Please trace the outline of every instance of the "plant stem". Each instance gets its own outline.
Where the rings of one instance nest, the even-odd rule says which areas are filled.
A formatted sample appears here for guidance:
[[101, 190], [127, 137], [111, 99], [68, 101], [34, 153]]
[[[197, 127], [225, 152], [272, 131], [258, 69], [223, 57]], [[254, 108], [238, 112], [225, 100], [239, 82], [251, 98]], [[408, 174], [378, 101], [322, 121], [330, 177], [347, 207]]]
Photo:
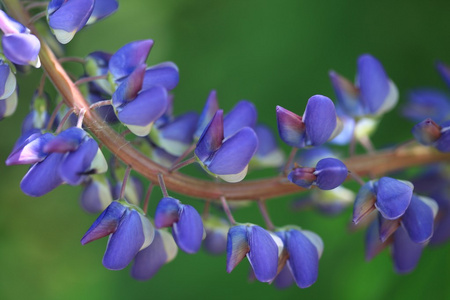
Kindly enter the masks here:
[[74, 84], [78, 86], [79, 85], [90, 82], [101, 79], [106, 79], [107, 77], [107, 75], [98, 75], [100, 76], [86, 77], [82, 78], [76, 81]]
[[227, 216], [228, 219], [231, 224], [232, 225], [236, 225], [236, 222], [232, 215], [231, 211], [224, 196], [221, 196], [220, 198], [224, 211]]
[[194, 156], [182, 162], [172, 166], [169, 170], [170, 173], [172, 173], [172, 172], [180, 169], [195, 162], [196, 162], [196, 160], [195, 156]]
[[269, 231], [274, 231], [275, 227], [272, 222], [270, 217], [268, 213], [265, 201], [261, 199], [257, 201], [259, 209], [262, 215], [265, 222], [266, 226]]
[[147, 214], [149, 200], [154, 186], [152, 182], [150, 182], [149, 187], [148, 187], [144, 201], [143, 208], [144, 213]]
[[163, 174], [159, 173], [158, 175], [158, 179], [160, 187], [164, 197], [169, 197], [168, 193], [164, 180]]
[[122, 184], [120, 192], [119, 199], [125, 199], [124, 197], [125, 195], [126, 185], [132, 168], [129, 166], [127, 166], [122, 183]]

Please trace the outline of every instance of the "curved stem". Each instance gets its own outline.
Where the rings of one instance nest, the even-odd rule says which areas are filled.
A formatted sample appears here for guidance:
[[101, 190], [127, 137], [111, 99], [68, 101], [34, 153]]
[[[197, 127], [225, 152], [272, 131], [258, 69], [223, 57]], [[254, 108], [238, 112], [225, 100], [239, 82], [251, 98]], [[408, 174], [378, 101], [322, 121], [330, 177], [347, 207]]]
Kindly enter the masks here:
[[[166, 168], [151, 160], [135, 148], [109, 126], [93, 111], [88, 110], [89, 106], [77, 87], [71, 80], [49, 47], [41, 37], [41, 49], [40, 56], [42, 65], [49, 77], [67, 105], [78, 112], [83, 108], [87, 109], [84, 121], [86, 126], [113, 154], [152, 182], [157, 182], [159, 173], [165, 176], [165, 183], [169, 189], [181, 194], [202, 199], [219, 199], [222, 195], [229, 201], [233, 200], [266, 199], [294, 194], [304, 190], [288, 181], [282, 176], [276, 176], [271, 178], [255, 180], [248, 180], [234, 184], [197, 179], [177, 172], [171, 174]], [[450, 154], [438, 152], [431, 148], [418, 145], [410, 148], [385, 150], [370, 154], [355, 156], [343, 161], [349, 169], [361, 176], [378, 176], [408, 167], [422, 165], [444, 161], [450, 161]], [[29, 19], [28, 14], [17, 0], [3, 0], [11, 16], [21, 22], [27, 24]], [[29, 26], [34, 34], [39, 37], [33, 26]]]

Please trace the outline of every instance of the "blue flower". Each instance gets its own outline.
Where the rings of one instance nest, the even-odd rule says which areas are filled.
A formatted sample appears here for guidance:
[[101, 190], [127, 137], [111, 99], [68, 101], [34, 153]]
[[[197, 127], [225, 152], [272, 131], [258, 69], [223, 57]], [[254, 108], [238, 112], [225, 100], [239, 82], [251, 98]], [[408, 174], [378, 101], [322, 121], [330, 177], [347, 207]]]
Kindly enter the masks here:
[[306, 188], [310, 188], [312, 185], [316, 185], [319, 189], [326, 190], [330, 190], [336, 188], [344, 182], [348, 175], [348, 171], [346, 166], [339, 159], [333, 158], [324, 158], [319, 161], [315, 167], [297, 167], [292, 171], [288, 174], [288, 179], [293, 183], [297, 185]]
[[421, 122], [417, 124], [413, 127], [412, 132], [416, 140], [420, 143], [427, 146], [432, 146], [442, 152], [450, 152], [450, 121], [446, 121], [440, 125], [436, 124], [433, 120], [428, 118]]
[[206, 236], [203, 242], [203, 247], [205, 251], [211, 254], [218, 255], [222, 254], [222, 253], [226, 252], [227, 248], [227, 237], [228, 231], [230, 227], [229, 223], [224, 219], [213, 216], [208, 216], [208, 218], [203, 220], [204, 225], [206, 233]]
[[[311, 286], [317, 280], [318, 274], [318, 264], [323, 251], [323, 243], [320, 237], [316, 234], [310, 231], [297, 229], [298, 228], [287, 228], [274, 232], [282, 241], [284, 245], [283, 251], [280, 256], [280, 263], [279, 268], [285, 268], [283, 263], [286, 263], [297, 285], [301, 288], [305, 288]], [[285, 274], [282, 274], [282, 276], [289, 277]], [[285, 281], [284, 285], [288, 283]]]
[[15, 111], [17, 107], [18, 101], [17, 87], [14, 92], [8, 97], [5, 99], [0, 99], [0, 120], [4, 119], [3, 118], [11, 116]]
[[9, 16], [0, 9], [0, 28], [3, 32], [2, 43], [3, 52], [6, 58], [12, 62], [19, 65], [31, 65], [37, 68], [40, 67], [39, 53], [40, 49], [40, 43], [37, 37], [30, 33], [30, 30]]
[[244, 224], [231, 227], [228, 232], [227, 247], [227, 272], [231, 272], [242, 260], [246, 255], [257, 279], [262, 282], [271, 282], [277, 274], [278, 264], [278, 258], [283, 246], [281, 239], [275, 235], [273, 235], [264, 229], [254, 224]]
[[234, 125], [229, 125], [228, 130], [234, 135], [224, 137], [224, 128], [223, 111], [218, 109], [213, 118], [205, 129], [196, 146], [195, 154], [204, 169], [215, 176], [229, 182], [238, 182], [242, 180], [247, 173], [248, 165], [252, 157], [255, 153], [258, 145], [258, 141], [255, 131], [249, 127], [245, 127], [237, 129]]
[[331, 139], [340, 132], [340, 127], [337, 121], [335, 107], [332, 101], [327, 97], [319, 95], [315, 95], [309, 99], [303, 116], [300, 116], [278, 105], [276, 109], [279, 135], [284, 142], [290, 146], [300, 148], [308, 146], [319, 146]]
[[84, 188], [81, 194], [80, 199], [80, 204], [84, 210], [90, 213], [98, 213], [103, 211], [113, 202], [113, 198], [109, 181], [105, 175], [101, 174], [94, 174], [89, 177], [84, 184]]
[[156, 228], [172, 227], [172, 234], [175, 241], [179, 248], [188, 253], [195, 253], [200, 249], [204, 234], [203, 224], [200, 216], [193, 206], [183, 204], [177, 199], [170, 197], [166, 197], [161, 199], [156, 209], [154, 219]]
[[82, 245], [109, 235], [109, 238], [106, 251], [103, 258], [103, 265], [107, 268], [113, 270], [119, 270], [124, 268], [131, 262], [138, 252], [147, 247], [151, 244], [155, 236], [155, 232], [152, 224], [137, 207], [132, 206], [122, 201], [114, 201], [108, 207], [95, 221], [85, 234], [81, 240]]
[[279, 147], [272, 131], [268, 126], [261, 124], [257, 124], [254, 129], [257, 136], [259, 142], [257, 150], [255, 154], [250, 162], [251, 167], [256, 168], [277, 167], [281, 167], [285, 161], [284, 153]]

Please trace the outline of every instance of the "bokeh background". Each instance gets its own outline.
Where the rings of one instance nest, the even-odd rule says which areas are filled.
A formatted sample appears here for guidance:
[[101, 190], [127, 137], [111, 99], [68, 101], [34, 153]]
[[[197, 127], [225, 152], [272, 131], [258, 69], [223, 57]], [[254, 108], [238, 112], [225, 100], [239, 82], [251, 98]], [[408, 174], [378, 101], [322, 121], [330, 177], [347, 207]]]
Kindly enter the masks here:
[[[82, 30], [67, 47], [68, 56], [84, 56], [94, 50], [114, 51], [126, 43], [134, 40], [152, 38], [155, 42], [148, 64], [171, 60], [179, 66], [181, 81], [175, 91], [175, 111], [200, 110], [210, 90], [217, 89], [220, 105], [227, 111], [240, 99], [252, 100], [259, 108], [259, 120], [276, 129], [275, 106], [280, 105], [301, 114], [309, 97], [319, 93], [335, 98], [327, 74], [331, 68], [350, 78], [354, 77], [357, 57], [363, 53], [371, 53], [381, 60], [390, 76], [400, 90], [401, 103], [394, 111], [386, 115], [373, 139], [377, 147], [409, 140], [412, 123], [399, 116], [400, 107], [405, 100], [408, 89], [425, 86], [447, 89], [437, 74], [434, 65], [437, 59], [450, 62], [449, 1], [370, 1], [352, 0], [330, 1], [289, 1], [238, 0], [218, 1], [184, 0], [148, 1], [129, 0], [120, 2], [120, 9], [116, 14], [94, 26]], [[106, 238], [82, 247], [79, 241], [96, 217], [81, 211], [78, 202], [80, 188], [62, 186], [44, 197], [35, 199], [20, 193], [19, 182], [27, 170], [26, 166], [6, 167], [0, 163], [0, 299], [176, 299], [275, 299], [320, 299], [450, 299], [450, 245], [426, 248], [417, 269], [413, 273], [401, 276], [394, 273], [387, 249], [370, 263], [364, 261], [363, 246], [364, 232], [349, 233], [350, 208], [334, 218], [312, 211], [293, 212], [290, 206], [292, 197], [268, 201], [269, 210], [276, 225], [296, 224], [316, 232], [323, 238], [325, 245], [317, 283], [305, 290], [294, 287], [283, 290], [258, 282], [248, 283], [248, 262], [243, 262], [229, 275], [225, 270], [225, 255], [214, 257], [201, 252], [195, 255], [179, 253], [176, 260], [167, 265], [150, 281], [140, 282], [131, 279], [128, 270], [109, 271], [102, 266], [101, 261], [106, 244]], [[14, 116], [1, 122], [0, 160], [4, 161], [19, 133], [21, 121], [28, 111], [28, 104], [41, 73], [37, 69], [28, 76], [20, 76], [20, 105]], [[254, 204], [235, 213], [236, 220], [244, 222], [264, 223]], [[201, 202], [180, 196], [182, 200], [201, 209]], [[151, 215], [159, 196], [157, 191], [152, 199]]]

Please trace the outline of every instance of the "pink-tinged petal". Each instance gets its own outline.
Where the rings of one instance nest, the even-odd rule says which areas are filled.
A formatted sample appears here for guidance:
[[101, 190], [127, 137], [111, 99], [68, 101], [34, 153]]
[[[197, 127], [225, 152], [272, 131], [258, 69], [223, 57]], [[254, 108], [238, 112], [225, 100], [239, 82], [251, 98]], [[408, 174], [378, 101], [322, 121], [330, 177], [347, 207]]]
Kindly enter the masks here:
[[109, 70], [116, 80], [118, 80], [131, 74], [137, 66], [145, 63], [151, 49], [153, 45], [153, 40], [141, 40], [139, 41], [135, 41], [127, 44], [118, 50], [111, 58], [109, 64]]
[[306, 128], [304, 123], [301, 117], [294, 113], [280, 106], [276, 106], [276, 112], [277, 118], [278, 130], [280, 137], [284, 142], [290, 146], [300, 148], [304, 147], [306, 142], [305, 140], [306, 136]]
[[318, 267], [319, 257], [317, 247], [303, 234], [297, 230], [288, 230], [286, 238], [286, 246], [289, 256], [287, 263], [289, 267], [297, 285], [301, 288], [305, 288], [310, 286], [317, 281], [318, 273]]
[[85, 234], [81, 240], [81, 244], [84, 245], [90, 242], [101, 238], [107, 236], [112, 233], [116, 231], [120, 221], [125, 212], [126, 207], [114, 200], [101, 214], [92, 225]]
[[302, 119], [305, 124], [308, 142], [307, 140], [308, 145], [318, 146], [329, 140], [335, 130], [337, 123], [335, 106], [329, 98], [321, 95], [315, 95], [309, 99]]
[[314, 173], [317, 177], [316, 184], [320, 189], [325, 190], [330, 190], [335, 188], [341, 185], [346, 179], [348, 175], [348, 170], [345, 164], [338, 159], [334, 158], [326, 158], [319, 161], [317, 165]]
[[213, 153], [219, 149], [222, 144], [224, 138], [223, 129], [223, 110], [218, 110], [207, 126], [203, 132], [196, 146], [195, 154], [201, 162], [205, 162]]
[[155, 215], [154, 220], [156, 228], [170, 227], [176, 222], [178, 222], [179, 218], [180, 205], [181, 205], [180, 201], [174, 198], [166, 197], [161, 199], [155, 211]]
[[229, 273], [239, 264], [246, 255], [250, 249], [248, 244], [247, 231], [249, 230], [249, 226], [243, 225], [239, 225], [230, 228], [228, 232], [227, 245], [227, 266], [226, 271]]
[[297, 185], [304, 188], [310, 188], [312, 184], [316, 181], [317, 177], [314, 174], [315, 168], [310, 168], [303, 167], [299, 168], [296, 168], [287, 175], [288, 180]]
[[98, 151], [98, 145], [95, 140], [90, 138], [81, 144], [76, 151], [70, 152], [67, 154], [59, 166], [58, 171], [62, 179], [67, 183], [71, 185], [78, 185], [82, 183], [87, 174], [89, 174], [91, 164]]
[[179, 81], [179, 74], [178, 67], [174, 63], [170, 62], [164, 62], [157, 65], [147, 68], [145, 74], [142, 89], [147, 89], [156, 85], [162, 86], [169, 91], [175, 88]]
[[287, 288], [293, 284], [295, 282], [292, 274], [287, 265], [285, 265], [277, 276], [274, 281], [275, 287], [279, 289], [283, 289]]
[[400, 219], [390, 220], [383, 218], [381, 214], [378, 215], [379, 219], [379, 232], [380, 242], [384, 242], [397, 230], [400, 225]]
[[441, 136], [441, 126], [440, 126], [433, 121], [433, 120], [428, 118], [421, 122], [415, 125], [412, 130], [412, 133], [417, 141], [422, 144], [425, 145], [431, 145], [437, 141]]
[[365, 257], [366, 261], [370, 261], [385, 248], [388, 244], [388, 242], [382, 242], [379, 235], [379, 221], [377, 217], [369, 226], [367, 229], [365, 237]]
[[374, 205], [376, 200], [376, 195], [374, 189], [374, 181], [369, 181], [362, 186], [359, 191], [356, 197], [353, 210], [353, 223], [357, 224], [366, 216], [375, 209]]
[[133, 259], [139, 251], [145, 240], [140, 216], [138, 212], [134, 210], [126, 210], [126, 211], [121, 220], [117, 229], [110, 237], [103, 259], [103, 265], [110, 270], [120, 270], [126, 267]]
[[143, 281], [147, 280], [153, 277], [166, 262], [167, 260], [167, 255], [163, 240], [159, 231], [156, 231], [154, 239], [152, 243], [146, 248], [138, 252], [135, 258], [133, 265], [131, 269], [131, 276], [135, 279]]
[[86, 131], [80, 128], [76, 127], [72, 127], [65, 130], [60, 133], [54, 138], [44, 145], [43, 151], [47, 153], [55, 153], [53, 152], [61, 153], [65, 153], [71, 151], [75, 151], [80, 145], [87, 135]]
[[382, 177], [377, 184], [377, 199], [375, 205], [378, 210], [383, 216], [385, 218], [391, 220], [399, 218], [403, 215], [410, 204], [413, 191], [412, 187], [398, 180], [392, 178], [386, 177]]
[[209, 95], [207, 99], [204, 107], [197, 124], [197, 129], [195, 133], [195, 138], [200, 138], [200, 137], [205, 129], [208, 125], [215, 114], [219, 109], [218, 99], [217, 98], [217, 94], [215, 90], [212, 90]]
[[389, 80], [383, 67], [379, 61], [374, 56], [367, 54], [359, 56], [357, 64], [358, 66], [357, 82], [360, 90], [361, 100], [368, 114], [376, 114], [382, 107], [390, 92], [390, 85]]
[[144, 77], [146, 65], [142, 64], [137, 66], [129, 76], [119, 85], [117, 89], [112, 96], [112, 102], [114, 107], [118, 108], [123, 105], [125, 105], [130, 101], [134, 100], [138, 95], [142, 88]]
[[334, 90], [336, 95], [336, 98], [339, 103], [340, 107], [342, 107], [346, 114], [353, 116], [358, 116], [364, 114], [360, 99], [360, 94], [359, 89], [354, 86], [349, 80], [341, 76], [337, 73], [333, 71], [329, 71], [329, 76]]
[[167, 91], [162, 87], [158, 86], [147, 90], [141, 91], [135, 99], [129, 102], [118, 110], [118, 117], [121, 122], [127, 125], [145, 126], [155, 121], [164, 114], [167, 107]]
[[278, 262], [278, 247], [271, 235], [264, 229], [255, 225], [248, 228], [248, 238], [249, 252], [247, 253], [247, 257], [252, 267], [257, 280], [264, 282], [271, 282], [277, 274]]
[[423, 198], [413, 195], [410, 204], [408, 208], [402, 217], [402, 223], [410, 238], [414, 243], [424, 243], [430, 240], [433, 234], [434, 222], [434, 218], [438, 209], [437, 204], [435, 201], [429, 198]]
[[30, 196], [37, 197], [43, 196], [57, 187], [63, 183], [63, 181], [60, 176], [57, 170], [64, 157], [64, 154], [56, 153], [51, 153], [41, 162], [37, 163], [31, 167], [27, 174], [23, 178], [20, 184], [22, 191], [26, 194]]
[[44, 146], [55, 137], [52, 134], [48, 133], [43, 134], [40, 133], [32, 135], [23, 142], [21, 146], [15, 149], [8, 157], [6, 161], [6, 165], [29, 164], [33, 164], [44, 160], [47, 155], [47, 153], [43, 151]]
[[233, 135], [243, 128], [246, 127], [254, 128], [256, 124], [257, 116], [257, 112], [254, 104], [248, 101], [242, 100], [236, 104], [233, 108], [224, 118], [224, 133], [225, 139]]
[[215, 174], [220, 175], [237, 174], [243, 171], [248, 165], [258, 146], [258, 140], [255, 132], [249, 127], [245, 127], [233, 135], [225, 140], [221, 147], [217, 150], [208, 166], [209, 171]]
[[196, 253], [200, 249], [203, 237], [203, 231], [204, 233], [203, 224], [201, 218], [197, 211], [192, 206], [188, 205], [181, 205], [178, 221], [173, 224], [173, 236], [175, 241], [179, 248], [185, 252], [190, 253]]
[[414, 270], [420, 259], [424, 245], [415, 243], [410, 239], [406, 231], [401, 227], [394, 233], [394, 240], [392, 246], [392, 254], [394, 265], [395, 271], [402, 274], [412, 272], [410, 271]]

